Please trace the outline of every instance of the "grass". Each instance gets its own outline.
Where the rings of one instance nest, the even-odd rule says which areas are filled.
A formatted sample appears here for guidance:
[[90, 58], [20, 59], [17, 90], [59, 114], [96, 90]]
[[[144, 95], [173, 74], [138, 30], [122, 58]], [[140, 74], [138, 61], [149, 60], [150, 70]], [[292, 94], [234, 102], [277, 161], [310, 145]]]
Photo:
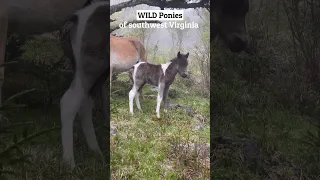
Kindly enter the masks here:
[[[157, 120], [155, 111], [156, 105], [156, 98], [139, 98], [143, 112], [138, 111], [134, 103], [134, 114], [132, 117], [129, 113], [128, 95], [129, 87], [127, 75], [121, 73], [118, 80], [112, 83], [112, 91], [117, 91], [111, 95], [111, 103], [118, 106], [118, 113], [111, 115], [111, 124], [117, 127], [117, 132], [115, 136], [111, 137], [111, 163], [112, 179], [146, 179], [150, 180], [155, 179], [209, 179], [209, 162], [207, 158], [199, 157], [200, 153], [194, 150], [190, 147], [183, 147], [182, 144], [191, 144], [195, 142], [203, 144], [209, 143], [209, 135], [210, 131], [209, 124], [209, 99], [201, 96], [193, 91], [191, 88], [181, 88], [176, 81], [170, 88], [178, 90], [177, 97], [173, 99], [169, 97], [169, 102], [179, 104], [188, 105], [207, 118], [203, 130], [192, 130], [196, 123], [193, 116], [188, 115], [184, 109], [169, 109], [166, 120], [168, 124], [166, 126], [163, 112], [163, 108], [161, 112], [161, 118]], [[143, 90], [143, 95], [150, 94], [156, 95], [156, 92], [150, 90], [150, 86], [145, 86]]]
[[[199, 148], [193, 148], [193, 141], [204, 145], [209, 142], [209, 134], [210, 130], [209, 125], [209, 99], [199, 93], [194, 89], [185, 89], [178, 78], [172, 88], [176, 90], [176, 99], [169, 98], [169, 101], [179, 104], [188, 105], [194, 109], [206, 119], [205, 124], [202, 130], [193, 130], [194, 125], [197, 124], [196, 117], [186, 113], [184, 109], [169, 109], [168, 114], [168, 125], [164, 124], [164, 119], [159, 119], [155, 118], [155, 113], [156, 99], [141, 99], [141, 104], [144, 112], [139, 112], [135, 107], [135, 115], [132, 117], [128, 112], [128, 87], [126, 75], [120, 76], [120, 79], [113, 83], [114, 90], [119, 90], [110, 97], [113, 99], [111, 107], [115, 109], [117, 113], [112, 114], [112, 123], [117, 127], [116, 136], [111, 137], [112, 179], [203, 179], [209, 179], [209, 162], [205, 155], [209, 155], [209, 151], [204, 153], [199, 151]], [[7, 120], [3, 120], [0, 125], [7, 125], [24, 122], [32, 122], [20, 128], [14, 128], [14, 133], [21, 135], [26, 127], [30, 134], [55, 127], [57, 128], [21, 145], [22, 154], [28, 155], [30, 163], [16, 165], [6, 170], [14, 170], [18, 175], [9, 175], [7, 179], [19, 180], [66, 179], [89, 179], [107, 179], [106, 165], [93, 153], [88, 148], [80, 126], [80, 122], [76, 118], [74, 128], [74, 147], [76, 166], [75, 170], [71, 172], [66, 171], [62, 166], [62, 152], [60, 132], [60, 117], [58, 105], [53, 105], [51, 109], [45, 111], [41, 109], [31, 108], [20, 108], [13, 110], [6, 114]], [[94, 124], [99, 143], [105, 155], [109, 152], [105, 149], [106, 135], [107, 131], [104, 127], [105, 121], [95, 117], [93, 118]], [[143, 94], [154, 93], [148, 86], [143, 90]], [[165, 114], [161, 113], [162, 118]], [[6, 137], [10, 140], [11, 136]], [[0, 150], [4, 147], [0, 146]]]
[[[106, 179], [107, 175], [105, 170], [106, 166], [99, 157], [97, 159], [95, 154], [88, 150], [79, 122], [75, 121], [74, 135], [75, 148], [74, 146], [75, 154], [76, 168], [72, 173], [64, 169], [61, 162], [62, 158], [62, 151], [60, 133], [60, 127], [51, 132], [46, 133], [32, 140], [27, 142], [21, 146], [22, 153], [29, 155], [29, 163], [17, 166], [13, 169], [19, 175], [13, 176], [9, 176], [8, 179], [19, 180], [21, 179], [26, 180], [40, 180], [44, 179], [48, 180], [67, 179], [73, 180], [82, 179]], [[44, 129], [60, 126], [60, 116], [58, 107], [54, 107], [48, 113], [38, 109], [32, 109], [26, 108], [13, 111], [13, 112], [7, 116], [11, 123], [20, 122], [34, 122], [30, 125], [27, 125], [28, 132], [38, 132]], [[103, 138], [103, 134], [107, 131], [102, 127], [103, 122], [96, 121], [94, 120], [99, 143], [105, 155], [108, 151], [104, 148], [106, 140]], [[18, 128], [14, 130], [18, 133], [23, 130]]]
[[[305, 138], [305, 134], [309, 131], [315, 132], [314, 126], [303, 120], [307, 118], [293, 112], [282, 110], [273, 109], [272, 113], [268, 117], [262, 117], [258, 115], [253, 118], [246, 116], [244, 121], [235, 121], [231, 119], [222, 117], [214, 117], [221, 123], [216, 129], [222, 129], [217, 134], [221, 133], [220, 135], [236, 138], [242, 135], [258, 141], [260, 152], [263, 154], [262, 161], [257, 161], [262, 167], [250, 167], [248, 163], [243, 160], [243, 155], [240, 148], [226, 153], [218, 150], [217, 148], [214, 152], [215, 161], [216, 163], [213, 171], [214, 179], [232, 179], [237, 178], [242, 179], [246, 179], [250, 177], [250, 179], [297, 179], [300, 177], [313, 177], [307, 174], [308, 169], [306, 165], [311, 165], [312, 161], [307, 162], [313, 152], [301, 142]], [[232, 161], [231, 165], [225, 164], [226, 161]], [[247, 133], [244, 132], [243, 127], [248, 129]], [[263, 123], [263, 118], [267, 121], [265, 125]]]

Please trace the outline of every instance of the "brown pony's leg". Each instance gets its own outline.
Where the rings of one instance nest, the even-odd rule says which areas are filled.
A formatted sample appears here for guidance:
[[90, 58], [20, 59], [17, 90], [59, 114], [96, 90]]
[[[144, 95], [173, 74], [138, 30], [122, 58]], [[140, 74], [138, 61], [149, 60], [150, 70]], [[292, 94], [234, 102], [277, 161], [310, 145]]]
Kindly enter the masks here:
[[[0, 65], [3, 65], [5, 62], [5, 50], [7, 34], [8, 22], [8, 15], [7, 4], [7, 0], [2, 0], [0, 4]], [[4, 81], [4, 66], [0, 67], [0, 107], [2, 104], [2, 89]], [[0, 114], [0, 118], [2, 119], [2, 114]]]
[[113, 69], [111, 63], [110, 65], [110, 94], [111, 92], [111, 88], [112, 86], [111, 87], [112, 83], [112, 71]]

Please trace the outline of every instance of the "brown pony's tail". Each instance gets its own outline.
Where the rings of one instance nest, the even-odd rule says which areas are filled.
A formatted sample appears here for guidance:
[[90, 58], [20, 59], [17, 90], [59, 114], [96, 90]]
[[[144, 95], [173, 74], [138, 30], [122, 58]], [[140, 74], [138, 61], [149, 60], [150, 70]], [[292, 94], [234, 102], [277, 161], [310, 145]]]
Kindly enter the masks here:
[[146, 51], [143, 44], [139, 41], [137, 40], [131, 40], [133, 39], [130, 40], [131, 42], [134, 46], [138, 52], [140, 57], [140, 61], [143, 62], [147, 62]]
[[146, 54], [147, 56], [145, 48], [142, 43], [141, 45], [140, 43], [140, 50], [139, 54], [140, 52], [140, 57], [142, 62], [147, 62], [147, 57]]

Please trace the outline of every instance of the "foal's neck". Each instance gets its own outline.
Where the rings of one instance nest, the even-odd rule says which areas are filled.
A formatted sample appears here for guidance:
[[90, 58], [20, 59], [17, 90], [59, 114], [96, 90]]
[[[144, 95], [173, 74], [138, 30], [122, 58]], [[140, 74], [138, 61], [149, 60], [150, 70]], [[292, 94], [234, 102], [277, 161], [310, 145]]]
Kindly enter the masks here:
[[168, 77], [169, 75], [173, 80], [178, 72], [177, 61], [178, 60], [174, 59], [170, 61], [165, 64], [162, 64], [161, 67], [162, 68], [164, 72], [164, 76]]

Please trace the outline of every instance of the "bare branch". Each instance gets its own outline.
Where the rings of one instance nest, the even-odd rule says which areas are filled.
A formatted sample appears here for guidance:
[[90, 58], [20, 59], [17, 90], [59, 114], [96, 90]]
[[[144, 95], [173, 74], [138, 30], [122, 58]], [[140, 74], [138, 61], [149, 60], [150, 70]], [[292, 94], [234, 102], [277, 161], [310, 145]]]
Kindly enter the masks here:
[[210, 6], [208, 2], [206, 1], [201, 1], [197, 3], [188, 3], [179, 1], [175, 1], [165, 2], [157, 0], [133, 0], [129, 1], [117, 4], [110, 7], [110, 15], [111, 15], [116, 12], [120, 11], [125, 8], [129, 7], [133, 7], [141, 4], [145, 4], [151, 6], [161, 7], [168, 8], [180, 8], [184, 9], [189, 8], [210, 8]]

